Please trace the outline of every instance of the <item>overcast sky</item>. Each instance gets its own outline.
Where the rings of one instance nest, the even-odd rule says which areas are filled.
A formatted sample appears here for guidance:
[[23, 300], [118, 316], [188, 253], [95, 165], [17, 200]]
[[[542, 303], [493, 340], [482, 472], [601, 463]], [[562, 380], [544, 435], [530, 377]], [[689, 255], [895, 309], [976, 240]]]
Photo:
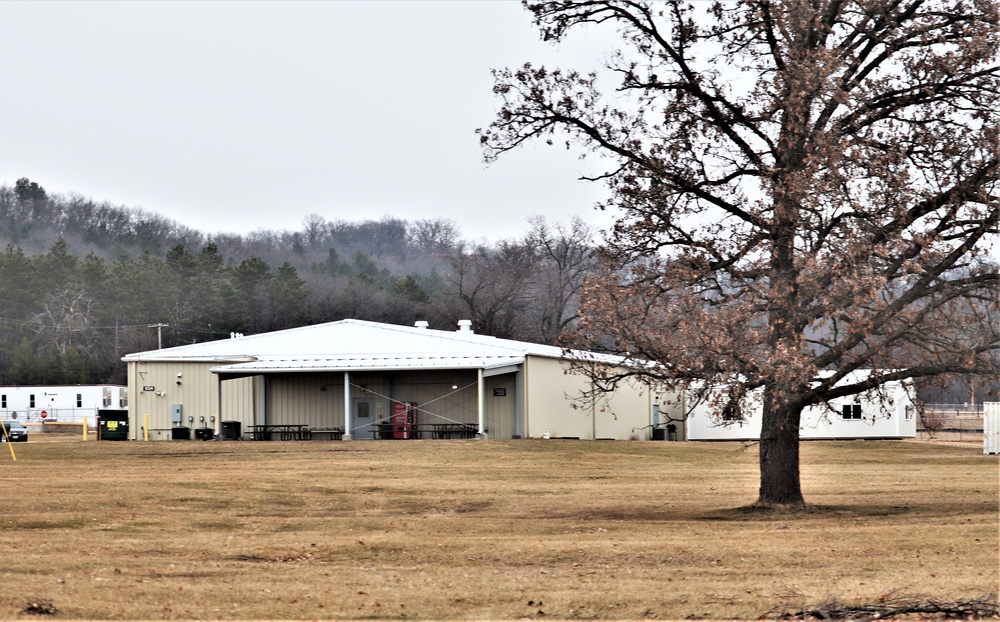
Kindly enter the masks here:
[[0, 185], [28, 176], [52, 193], [75, 192], [97, 201], [146, 209], [207, 233], [299, 229], [306, 215], [316, 213], [329, 220], [376, 219], [388, 215], [409, 219], [450, 218], [457, 222], [465, 239], [516, 237], [527, 231], [526, 218], [539, 214], [562, 223], [577, 215], [603, 229], [611, 217], [592, 208], [603, 192], [598, 185], [577, 180], [598, 164], [557, 148], [534, 145], [508, 154], [492, 166], [485, 166], [474, 129], [490, 124], [497, 106], [490, 69], [532, 62], [588, 70], [599, 66], [613, 43], [610, 28], [578, 33], [557, 47], [540, 41], [529, 14], [514, 0], [344, 2], [0, 2], [0, 48], [5, 86], [0, 91]]
[[329, 220], [361, 220], [391, 215], [409, 219], [450, 218], [457, 222], [466, 239], [514, 237], [527, 231], [526, 218], [539, 213], [562, 223], [577, 215], [601, 227], [609, 220], [592, 209], [602, 190], [577, 178], [594, 166], [563, 150], [539, 146], [514, 153], [486, 167], [474, 130], [490, 123], [498, 103], [492, 93], [491, 69], [532, 61], [588, 69], [599, 65], [605, 49], [591, 37], [554, 46], [541, 42], [527, 12], [515, 1], [454, 2], [0, 2], [0, 58], [4, 58], [4, 87], [0, 93], [0, 183], [8, 185], [25, 176], [54, 193], [76, 192], [93, 200], [146, 209], [202, 231], [244, 233], [260, 229], [299, 229], [305, 216], [316, 213]]

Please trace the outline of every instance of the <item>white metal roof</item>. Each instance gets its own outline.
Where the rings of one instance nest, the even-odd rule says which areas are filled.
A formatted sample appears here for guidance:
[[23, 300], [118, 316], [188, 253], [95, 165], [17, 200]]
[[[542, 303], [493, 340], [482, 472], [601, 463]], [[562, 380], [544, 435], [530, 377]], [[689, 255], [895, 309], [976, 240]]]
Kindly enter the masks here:
[[[127, 362], [175, 362], [186, 361], [219, 362], [211, 371], [218, 373], [254, 373], [308, 371], [344, 371], [368, 369], [452, 369], [456, 368], [489, 369], [519, 364], [529, 355], [564, 359], [564, 351], [557, 347], [479, 335], [469, 331], [445, 331], [348, 319], [334, 322], [260, 334], [130, 354], [121, 359]], [[570, 358], [619, 362], [597, 353], [570, 353]]]

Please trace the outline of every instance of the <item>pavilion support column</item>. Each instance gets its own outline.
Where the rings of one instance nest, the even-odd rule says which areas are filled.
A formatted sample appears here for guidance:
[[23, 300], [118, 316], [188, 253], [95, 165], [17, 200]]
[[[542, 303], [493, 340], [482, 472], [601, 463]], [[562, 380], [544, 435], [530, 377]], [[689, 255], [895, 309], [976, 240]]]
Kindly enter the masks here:
[[484, 389], [485, 391], [483, 368], [478, 368], [477, 387], [477, 399], [478, 421], [478, 434], [481, 438], [485, 434], [484, 425], [485, 404]]
[[343, 440], [352, 440], [353, 438], [351, 432], [352, 428], [351, 407], [350, 382], [349, 372], [345, 371], [344, 374], [344, 418], [345, 424], [344, 433], [342, 437]]
[[221, 430], [222, 432], [221, 424], [223, 413], [223, 401], [222, 380], [222, 376], [219, 374], [215, 374], [217, 385], [217, 415], [215, 425], [213, 425], [213, 434], [216, 436], [221, 436]]
[[523, 375], [523, 366], [515, 374], [515, 425], [514, 438], [522, 438], [524, 435], [524, 427], [523, 396], [524, 392]]

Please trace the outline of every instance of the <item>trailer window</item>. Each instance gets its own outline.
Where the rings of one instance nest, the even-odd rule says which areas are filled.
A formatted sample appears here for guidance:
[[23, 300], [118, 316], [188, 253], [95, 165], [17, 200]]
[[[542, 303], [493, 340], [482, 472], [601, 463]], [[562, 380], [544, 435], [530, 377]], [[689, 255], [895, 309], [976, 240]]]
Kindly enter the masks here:
[[858, 420], [862, 419], [861, 408], [861, 404], [846, 404], [842, 406], [842, 418], [845, 420]]

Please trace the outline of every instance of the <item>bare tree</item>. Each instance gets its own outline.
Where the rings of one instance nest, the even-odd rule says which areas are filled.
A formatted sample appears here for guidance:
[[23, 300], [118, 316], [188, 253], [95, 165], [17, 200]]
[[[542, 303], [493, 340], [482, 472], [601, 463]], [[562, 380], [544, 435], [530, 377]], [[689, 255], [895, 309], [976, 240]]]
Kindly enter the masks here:
[[328, 223], [324, 218], [317, 214], [313, 213], [308, 215], [304, 218], [302, 223], [303, 227], [302, 231], [310, 250], [315, 250], [319, 248], [322, 242], [328, 227]]
[[478, 245], [471, 250], [459, 249], [451, 259], [451, 272], [443, 278], [450, 290], [439, 313], [446, 320], [453, 323], [461, 319], [472, 319], [475, 329], [489, 335], [505, 338], [521, 338], [525, 336], [519, 328], [531, 302], [531, 282], [535, 266], [535, 256], [531, 247], [517, 242], [501, 240], [492, 247]]
[[[610, 338], [621, 354], [662, 362], [659, 380], [705, 379], [706, 384], [740, 383], [734, 401], [745, 391], [763, 388], [759, 504], [804, 504], [799, 477], [799, 425], [802, 408], [900, 379], [946, 373], [995, 374], [1000, 335], [997, 270], [982, 260], [988, 239], [998, 233], [998, 120], [1000, 116], [1000, 71], [998, 67], [998, 4], [993, 0], [737, 0], [714, 3], [562, 0], [526, 3], [546, 40], [559, 41], [571, 31], [605, 25], [617, 28], [624, 48], [609, 56], [606, 75], [532, 67], [495, 71], [495, 92], [503, 102], [495, 121], [480, 134], [488, 161], [533, 139], [562, 140], [603, 156], [610, 166], [589, 178], [608, 184], [611, 198], [600, 206], [618, 210], [618, 221], [604, 248], [607, 271], [585, 288], [578, 334], [581, 343]], [[614, 100], [603, 93], [604, 75], [618, 82]], [[848, 374], [863, 368], [881, 369], [852, 384]]]
[[579, 296], [585, 279], [594, 267], [594, 229], [578, 217], [573, 219], [569, 225], [558, 223], [550, 225], [543, 216], [529, 218], [531, 226], [526, 241], [534, 250], [534, 254], [537, 259], [533, 281], [534, 291], [534, 320], [537, 325], [537, 338], [546, 343], [553, 343], [563, 330], [572, 325], [578, 317]]
[[426, 253], [449, 253], [459, 242], [459, 228], [452, 219], [435, 218], [437, 219], [425, 219], [414, 221], [409, 228], [410, 245]]

